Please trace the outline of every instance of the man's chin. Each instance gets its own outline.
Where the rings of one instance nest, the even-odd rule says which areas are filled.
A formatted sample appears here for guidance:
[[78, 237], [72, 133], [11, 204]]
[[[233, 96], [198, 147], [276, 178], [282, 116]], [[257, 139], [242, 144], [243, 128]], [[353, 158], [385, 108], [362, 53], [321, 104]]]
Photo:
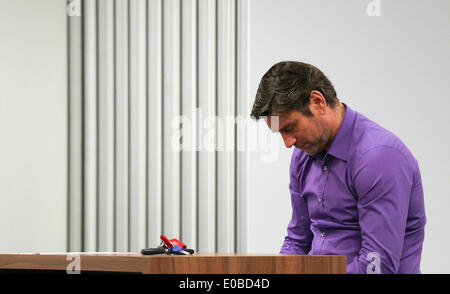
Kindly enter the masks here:
[[321, 153], [321, 150], [317, 150], [317, 148], [310, 148], [312, 147], [307, 145], [305, 146], [299, 147], [295, 146], [298, 148], [304, 151], [309, 155], [313, 156], [318, 154]]
[[296, 147], [308, 153], [308, 154], [314, 150], [311, 150], [311, 146], [308, 144], [304, 144], [302, 145], [295, 145], [295, 147]]

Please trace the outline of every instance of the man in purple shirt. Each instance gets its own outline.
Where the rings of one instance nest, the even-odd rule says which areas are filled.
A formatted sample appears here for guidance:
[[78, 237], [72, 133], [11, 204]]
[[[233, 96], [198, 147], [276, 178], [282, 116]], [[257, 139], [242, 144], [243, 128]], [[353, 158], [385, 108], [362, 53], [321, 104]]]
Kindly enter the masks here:
[[420, 273], [420, 261], [426, 221], [421, 177], [417, 161], [401, 140], [393, 134], [338, 100], [332, 84], [320, 70], [309, 64], [298, 62], [280, 62], [271, 67], [260, 82], [251, 115], [257, 119], [264, 117], [271, 131], [279, 132], [288, 148], [295, 146], [290, 165], [290, 193], [293, 213], [280, 254], [343, 255], [347, 257], [347, 273]]

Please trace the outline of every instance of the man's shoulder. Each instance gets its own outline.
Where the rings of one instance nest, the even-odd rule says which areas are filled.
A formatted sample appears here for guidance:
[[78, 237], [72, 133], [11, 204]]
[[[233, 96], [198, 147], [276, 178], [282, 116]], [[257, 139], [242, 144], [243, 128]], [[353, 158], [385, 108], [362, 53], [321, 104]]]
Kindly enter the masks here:
[[350, 160], [353, 161], [362, 159], [369, 153], [375, 153], [381, 156], [388, 150], [392, 151], [393, 150], [409, 162], [415, 162], [416, 160], [411, 152], [404, 142], [395, 134], [363, 115], [358, 113], [355, 121], [352, 139], [352, 146], [350, 150]]

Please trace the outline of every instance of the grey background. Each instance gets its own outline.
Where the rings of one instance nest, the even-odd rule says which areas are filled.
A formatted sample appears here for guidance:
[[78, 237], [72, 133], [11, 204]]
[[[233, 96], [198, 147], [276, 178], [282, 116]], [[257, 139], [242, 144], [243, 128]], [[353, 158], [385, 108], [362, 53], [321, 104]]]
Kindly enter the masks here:
[[[312, 63], [324, 71], [335, 85], [339, 98], [350, 106], [398, 135], [409, 147], [419, 161], [424, 186], [426, 211], [428, 217], [421, 270], [425, 273], [450, 273], [449, 232], [450, 217], [448, 211], [450, 202], [447, 184], [450, 178], [449, 131], [450, 53], [450, 2], [434, 0], [394, 1], [381, 0], [381, 16], [368, 16], [366, 10], [370, 0], [319, 0], [315, 1], [285, 0], [251, 0], [250, 58], [250, 93], [254, 96], [261, 77], [273, 63], [283, 60], [298, 60]], [[67, 32], [64, 0], [0, 0], [0, 116], [0, 234], [2, 238], [0, 252], [50, 252], [67, 251]], [[267, 131], [268, 140], [276, 140], [270, 163], [260, 152], [250, 151], [250, 236], [249, 253], [278, 253], [291, 216], [290, 199], [288, 188], [288, 167], [292, 149], [286, 149], [280, 137]]]
[[53, 0], [28, 1], [24, 0], [0, 0], [0, 154], [0, 252], [33, 252], [66, 251], [67, 219], [66, 214], [67, 194], [67, 53], [65, 1]]
[[[350, 106], [396, 134], [402, 139], [419, 161], [424, 188], [427, 221], [421, 268], [423, 273], [450, 273], [449, 233], [450, 217], [448, 212], [450, 205], [448, 184], [450, 177], [450, 155], [447, 150], [450, 143], [450, 96], [450, 57], [450, 1], [397, 0], [391, 1], [381, 0], [380, 16], [368, 16], [366, 8], [373, 1], [357, 0], [321, 0], [317, 1], [281, 0], [252, 0], [251, 39], [251, 74], [250, 89], [255, 93], [261, 77], [274, 63], [284, 60], [304, 61], [316, 65], [325, 73], [335, 86], [339, 98]], [[286, 233], [286, 228], [291, 216], [290, 199], [288, 188], [288, 168], [292, 149], [286, 149], [279, 136], [279, 159], [273, 162], [263, 162], [258, 153], [251, 153], [251, 224], [252, 232], [250, 248], [252, 252], [278, 252]]]

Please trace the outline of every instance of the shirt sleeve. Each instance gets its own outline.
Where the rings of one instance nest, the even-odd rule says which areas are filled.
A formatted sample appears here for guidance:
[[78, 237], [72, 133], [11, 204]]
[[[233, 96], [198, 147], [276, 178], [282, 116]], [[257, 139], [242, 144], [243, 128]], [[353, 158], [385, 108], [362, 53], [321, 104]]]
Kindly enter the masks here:
[[281, 249], [280, 254], [295, 255], [293, 254], [306, 255], [311, 249], [313, 235], [310, 229], [311, 223], [306, 203], [299, 190], [299, 178], [298, 167], [299, 167], [297, 150], [295, 149], [291, 160], [290, 175], [290, 181], [289, 188], [291, 196], [292, 214], [292, 218], [287, 229], [287, 235]]
[[347, 273], [394, 273], [398, 272], [403, 245], [409, 205], [410, 193], [413, 186], [413, 172], [410, 164], [397, 149], [387, 146], [378, 146], [368, 151], [356, 161], [353, 176], [354, 188], [358, 198], [358, 210], [362, 241], [359, 253], [347, 266]]

